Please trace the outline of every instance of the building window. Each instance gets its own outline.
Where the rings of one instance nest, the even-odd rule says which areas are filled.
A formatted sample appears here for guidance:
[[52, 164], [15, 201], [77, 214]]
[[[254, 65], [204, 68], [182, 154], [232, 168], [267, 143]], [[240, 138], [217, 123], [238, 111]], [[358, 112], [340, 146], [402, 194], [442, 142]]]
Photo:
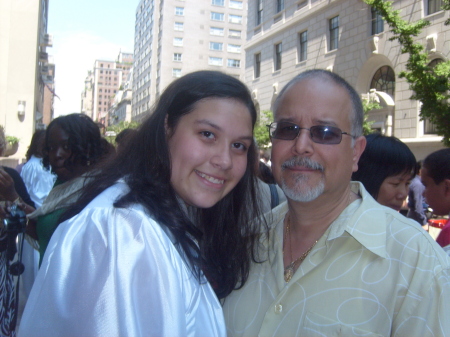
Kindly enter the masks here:
[[184, 23], [182, 22], [175, 22], [174, 25], [174, 30], [177, 31], [183, 31], [184, 29]]
[[215, 12], [211, 12], [211, 20], [218, 21], [224, 21], [224, 14], [222, 13]]
[[224, 28], [214, 27], [210, 27], [210, 35], [223, 36], [224, 34]]
[[280, 11], [284, 10], [284, 0], [276, 0], [276, 7], [277, 13], [282, 12]]
[[274, 68], [275, 71], [277, 71], [281, 69], [282, 59], [282, 43], [278, 43], [280, 44], [276, 44], [274, 49], [275, 49]]
[[228, 36], [231, 37], [237, 38], [241, 38], [241, 31], [239, 30], [235, 30], [229, 29], [229, 33]]
[[229, 52], [236, 53], [240, 53], [241, 51], [241, 45], [228, 44], [227, 47], [227, 51]]
[[307, 58], [307, 44], [308, 40], [307, 31], [305, 31], [299, 34], [299, 62], [301, 61], [305, 61]]
[[181, 77], [181, 69], [177, 68], [173, 68], [172, 71], [172, 76], [175, 77]]
[[228, 59], [227, 62], [227, 66], [230, 67], [236, 68], [240, 68], [240, 60], [232, 59]]
[[262, 23], [263, 17], [263, 0], [257, 0], [257, 4], [256, 21], [256, 26], [260, 25]]
[[211, 4], [217, 6], [224, 6], [224, 0], [212, 0]]
[[173, 56], [173, 61], [182, 61], [182, 54], [180, 53], [174, 53]]
[[254, 55], [254, 78], [258, 78], [260, 77], [261, 63], [261, 53], [258, 53]]
[[376, 89], [377, 91], [381, 91], [386, 93], [390, 95], [394, 100], [395, 96], [395, 74], [392, 68], [388, 66], [381, 66], [375, 73], [372, 79], [370, 87], [372, 89]]
[[210, 50], [221, 51], [223, 50], [223, 43], [215, 42], [210, 42]]
[[223, 59], [218, 57], [209, 57], [209, 59], [208, 64], [211, 65], [218, 66], [222, 66], [223, 64]]
[[382, 16], [377, 12], [375, 8], [371, 7], [371, 13], [372, 31], [372, 35], [378, 34], [384, 31], [384, 22]]
[[238, 15], [235, 15], [229, 14], [228, 21], [231, 23], [241, 24], [242, 22], [242, 16]]
[[183, 46], [183, 38], [178, 37], [174, 37], [173, 44], [175, 46]]
[[333, 18], [329, 20], [330, 44], [330, 51], [338, 48], [339, 30], [339, 16], [337, 16]]
[[230, 0], [229, 2], [229, 6], [230, 8], [239, 9], [243, 9], [243, 3], [242, 1]]
[[175, 10], [175, 15], [180, 16], [184, 16], [184, 8], [182, 7], [176, 7]]
[[442, 0], [425, 0], [427, 5], [427, 15], [429, 15], [437, 12], [441, 10], [443, 5]]

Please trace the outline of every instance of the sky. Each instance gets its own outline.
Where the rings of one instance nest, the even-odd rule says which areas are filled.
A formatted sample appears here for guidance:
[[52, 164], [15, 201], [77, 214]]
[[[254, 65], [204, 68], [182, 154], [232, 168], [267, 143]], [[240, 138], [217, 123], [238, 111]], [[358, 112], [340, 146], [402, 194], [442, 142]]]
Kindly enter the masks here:
[[84, 81], [89, 70], [92, 70], [95, 59], [116, 60], [120, 50], [133, 53], [133, 47], [135, 19], [135, 12], [140, 0], [94, 0], [49, 0], [48, 34], [53, 35], [53, 47], [47, 49], [49, 56], [53, 56], [53, 61], [55, 65], [55, 92], [57, 96], [54, 101], [55, 117], [74, 112], [80, 112], [81, 106], [81, 93], [84, 88]]

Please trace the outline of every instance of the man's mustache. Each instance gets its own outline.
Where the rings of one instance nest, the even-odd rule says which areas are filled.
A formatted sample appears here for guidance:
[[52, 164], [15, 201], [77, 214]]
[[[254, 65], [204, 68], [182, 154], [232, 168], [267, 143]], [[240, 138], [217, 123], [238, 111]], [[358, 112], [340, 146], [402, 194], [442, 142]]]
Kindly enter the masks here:
[[294, 157], [282, 163], [282, 169], [285, 169], [299, 166], [314, 170], [319, 170], [317, 171], [323, 172], [324, 171], [324, 167], [320, 164], [314, 161], [307, 157]]

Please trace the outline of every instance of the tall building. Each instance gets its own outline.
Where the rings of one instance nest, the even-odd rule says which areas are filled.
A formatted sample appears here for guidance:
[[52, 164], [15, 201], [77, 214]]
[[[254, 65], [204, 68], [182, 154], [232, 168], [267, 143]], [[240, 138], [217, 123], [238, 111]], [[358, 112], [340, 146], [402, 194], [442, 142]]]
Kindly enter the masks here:
[[133, 88], [132, 120], [140, 120], [150, 112], [151, 107], [164, 89], [176, 78], [193, 71], [201, 69], [217, 70], [225, 72], [242, 79], [244, 72], [244, 59], [243, 46], [246, 36], [247, 6], [247, 0], [199, 0], [195, 1], [173, 0], [141, 0], [136, 10]]
[[120, 89], [122, 85], [126, 80], [133, 65], [133, 54], [128, 53], [124, 53], [120, 51], [116, 61], [104, 60], [95, 60], [92, 75], [93, 75], [92, 96], [92, 119], [101, 122], [106, 126], [108, 119], [108, 114], [109, 108], [113, 101], [116, 94]]
[[52, 44], [52, 38], [47, 33], [49, 0], [24, 0], [20, 1], [6, 0], [0, 0], [0, 7], [0, 123], [5, 129], [6, 134], [20, 139], [18, 151], [16, 156], [22, 158], [26, 152], [32, 136], [36, 128], [44, 127], [43, 122], [49, 119], [53, 112], [53, 99], [54, 93], [53, 78], [55, 71], [54, 65], [50, 64], [47, 50]]
[[[376, 12], [361, 0], [256, 0], [249, 3], [247, 42], [245, 46], [246, 58], [245, 81], [252, 91], [256, 103], [260, 110], [272, 110], [272, 105], [282, 87], [296, 74], [308, 69], [317, 68], [327, 69], [341, 75], [363, 96], [371, 96], [380, 102], [382, 109], [371, 112], [372, 127], [385, 134], [398, 137], [410, 147], [418, 159], [422, 159], [429, 153], [442, 147], [441, 138], [436, 135], [432, 124], [419, 118], [420, 102], [410, 100], [412, 92], [405, 80], [397, 75], [404, 70], [408, 55], [402, 55], [398, 42], [389, 40], [392, 36], [388, 26]], [[425, 28], [417, 39], [424, 45], [430, 53], [429, 62], [434, 64], [450, 57], [450, 45], [448, 41], [450, 27], [443, 25], [448, 15], [440, 9], [443, 0], [403, 0], [393, 2], [393, 8], [399, 10], [403, 19], [411, 22], [423, 19], [430, 21], [431, 25]]]

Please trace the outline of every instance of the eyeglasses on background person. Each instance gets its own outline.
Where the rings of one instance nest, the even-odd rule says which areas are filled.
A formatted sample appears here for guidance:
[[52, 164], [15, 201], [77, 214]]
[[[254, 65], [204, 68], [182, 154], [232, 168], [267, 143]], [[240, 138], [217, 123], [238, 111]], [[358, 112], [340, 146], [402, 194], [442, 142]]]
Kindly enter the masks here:
[[311, 140], [316, 143], [323, 144], [338, 144], [342, 141], [342, 134], [350, 136], [354, 138], [354, 136], [346, 132], [342, 132], [342, 130], [336, 127], [323, 125], [317, 125], [310, 128], [302, 128], [294, 123], [288, 122], [274, 122], [267, 126], [269, 130], [269, 134], [271, 138], [283, 140], [293, 140], [299, 136], [300, 130], [304, 129], [309, 131], [310, 133]]

